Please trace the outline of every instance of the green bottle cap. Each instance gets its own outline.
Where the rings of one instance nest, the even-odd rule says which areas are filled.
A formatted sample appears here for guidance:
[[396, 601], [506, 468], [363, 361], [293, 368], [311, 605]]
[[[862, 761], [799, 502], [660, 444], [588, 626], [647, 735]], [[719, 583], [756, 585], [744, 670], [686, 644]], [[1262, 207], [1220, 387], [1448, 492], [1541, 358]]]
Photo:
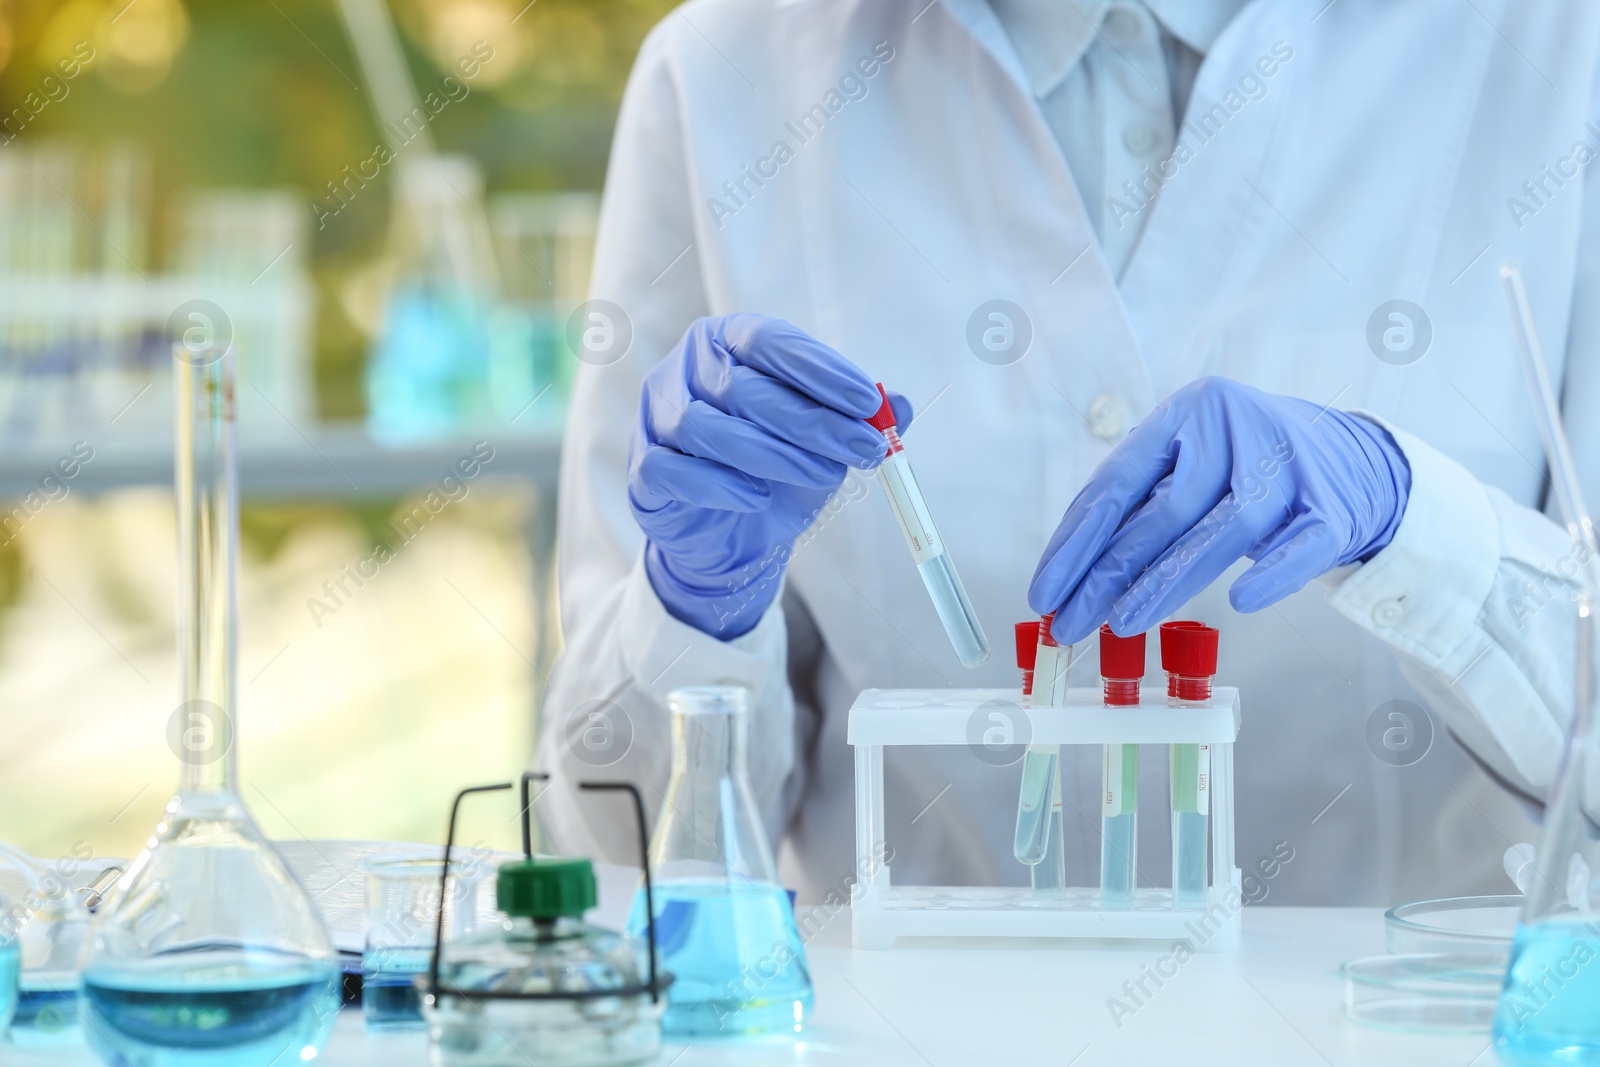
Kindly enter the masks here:
[[499, 867], [496, 882], [497, 907], [508, 916], [547, 919], [578, 917], [596, 904], [596, 885], [591, 861], [583, 858], [538, 858], [510, 862]]

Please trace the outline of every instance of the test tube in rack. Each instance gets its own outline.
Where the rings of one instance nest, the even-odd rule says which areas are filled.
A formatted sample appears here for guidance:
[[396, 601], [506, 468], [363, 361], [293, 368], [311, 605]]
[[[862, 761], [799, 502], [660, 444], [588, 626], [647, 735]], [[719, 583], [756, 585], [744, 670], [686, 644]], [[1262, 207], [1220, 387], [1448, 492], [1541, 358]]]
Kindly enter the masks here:
[[[1210, 804], [1211, 753], [1207, 744], [1177, 744], [1170, 746], [1170, 773], [1173, 865], [1172, 888], [1174, 906], [1188, 906], [1204, 901], [1206, 893], [1206, 850]], [[1168, 701], [1174, 706], [1202, 706], [1210, 702], [1217, 660], [1218, 630], [1193, 621], [1174, 621], [1160, 626], [1161, 660], [1168, 679]]]
[[[1132, 907], [1136, 882], [1138, 744], [1113, 743], [1103, 746], [1104, 768], [1103, 775], [1101, 885], [1103, 903], [1108, 907]], [[1108, 625], [1100, 626], [1099, 661], [1106, 707], [1138, 707], [1144, 666], [1146, 641], [1144, 632], [1127, 638], [1116, 636]]]

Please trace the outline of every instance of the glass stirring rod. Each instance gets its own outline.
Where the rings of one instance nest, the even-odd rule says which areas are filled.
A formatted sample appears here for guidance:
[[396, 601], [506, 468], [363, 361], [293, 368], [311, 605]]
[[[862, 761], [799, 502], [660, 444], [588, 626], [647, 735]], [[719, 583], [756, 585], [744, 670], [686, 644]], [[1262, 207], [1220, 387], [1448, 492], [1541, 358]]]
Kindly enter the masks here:
[[881, 432], [888, 442], [888, 455], [878, 469], [878, 476], [939, 617], [964, 667], [976, 668], [988, 660], [989, 645], [931, 516], [897, 432], [895, 417], [882, 383], [877, 386], [883, 399], [879, 411], [866, 421]]

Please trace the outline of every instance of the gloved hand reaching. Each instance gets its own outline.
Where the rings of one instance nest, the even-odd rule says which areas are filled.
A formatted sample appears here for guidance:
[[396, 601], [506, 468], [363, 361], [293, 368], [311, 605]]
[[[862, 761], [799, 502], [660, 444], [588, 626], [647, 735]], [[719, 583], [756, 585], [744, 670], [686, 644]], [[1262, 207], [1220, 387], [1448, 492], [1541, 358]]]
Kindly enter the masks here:
[[[883, 402], [873, 381], [837, 352], [785, 321], [748, 314], [696, 320], [670, 355], [647, 374], [630, 449], [629, 496], [633, 514], [647, 538], [644, 564], [653, 588], [670, 615], [724, 641], [753, 629], [775, 596], [795, 539], [809, 527], [851, 467], [874, 467], [887, 454], [884, 436], [865, 422]], [[912, 409], [904, 397], [890, 394], [900, 427], [909, 423]]]
[[1041, 614], [1055, 610], [1054, 637], [1063, 644], [1080, 641], [1106, 620], [1119, 636], [1143, 632], [1186, 602], [1244, 555], [1256, 562], [1230, 587], [1229, 600], [1238, 611], [1254, 612], [1281, 600], [1331, 568], [1370, 557], [1390, 542], [1404, 514], [1411, 482], [1409, 463], [1388, 433], [1374, 422], [1300, 399], [1266, 393], [1222, 377], [1195, 380], [1162, 402], [1098, 467], [1066, 512], [1038, 565], [1029, 590], [1030, 607]]

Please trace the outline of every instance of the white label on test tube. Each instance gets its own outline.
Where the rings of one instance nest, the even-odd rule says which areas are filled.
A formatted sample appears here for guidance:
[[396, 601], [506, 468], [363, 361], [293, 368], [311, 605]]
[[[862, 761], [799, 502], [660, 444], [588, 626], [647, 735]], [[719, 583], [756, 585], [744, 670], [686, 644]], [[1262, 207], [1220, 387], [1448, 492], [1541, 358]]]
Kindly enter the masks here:
[[1123, 814], [1123, 747], [1121, 743], [1104, 744], [1104, 766], [1103, 773], [1104, 791], [1102, 813], [1106, 818]]
[[897, 453], [891, 455], [879, 469], [879, 476], [885, 488], [896, 518], [916, 563], [920, 565], [943, 554], [944, 550], [936, 532], [931, 515], [920, 495], [908, 491], [902, 469], [905, 460]]
[[1199, 744], [1198, 749], [1196, 784], [1196, 810], [1204, 815], [1208, 810], [1208, 800], [1210, 759], [1209, 744]]

